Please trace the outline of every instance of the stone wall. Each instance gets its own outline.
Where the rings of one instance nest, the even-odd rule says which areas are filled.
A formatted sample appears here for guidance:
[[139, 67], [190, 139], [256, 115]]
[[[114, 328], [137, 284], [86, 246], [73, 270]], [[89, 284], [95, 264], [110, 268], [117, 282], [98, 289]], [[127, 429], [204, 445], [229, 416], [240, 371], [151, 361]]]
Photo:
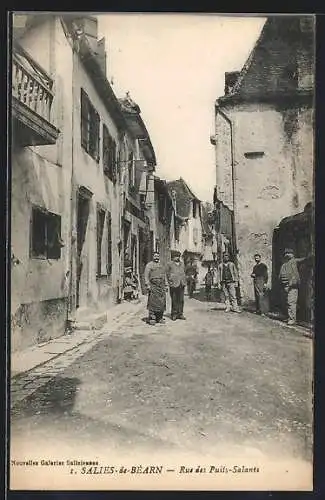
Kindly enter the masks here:
[[234, 125], [233, 130], [235, 174], [235, 218], [239, 265], [241, 273], [242, 293], [244, 300], [253, 300], [253, 292], [250, 275], [254, 263], [253, 256], [255, 252], [260, 252], [271, 273], [272, 265], [272, 239], [273, 231], [283, 217], [302, 211], [307, 202], [312, 200], [313, 194], [313, 141], [312, 110], [307, 108], [289, 109], [283, 110], [268, 104], [249, 104], [236, 106], [226, 110]]
[[[11, 170], [12, 174], [11, 197], [11, 251], [17, 260], [11, 271], [11, 345], [13, 350], [25, 348], [36, 343], [64, 334], [64, 327], [67, 316], [67, 305], [70, 251], [70, 206], [72, 147], [71, 129], [72, 117], [72, 52], [63, 32], [59, 20], [47, 22], [30, 31], [20, 42], [33, 58], [47, 70], [51, 72], [54, 79], [54, 98], [52, 108], [52, 121], [61, 131], [56, 145], [19, 147], [19, 137], [13, 137]], [[33, 207], [41, 208], [61, 217], [61, 238], [63, 242], [59, 259], [34, 258], [31, 253], [31, 224]]]
[[[73, 141], [74, 155], [73, 159], [74, 171], [74, 194], [73, 225], [75, 234], [77, 230], [77, 210], [76, 203], [78, 186], [86, 187], [92, 194], [89, 204], [90, 209], [86, 233], [81, 258], [83, 266], [81, 280], [81, 298], [80, 309], [105, 310], [117, 300], [120, 275], [120, 257], [117, 244], [120, 238], [120, 188], [118, 180], [114, 183], [104, 173], [102, 144], [103, 124], [107, 126], [109, 133], [116, 142], [118, 151], [120, 141], [118, 129], [113, 118], [95, 87], [91, 76], [86, 70], [79, 58], [74, 56], [74, 71], [73, 75], [74, 83], [73, 114], [74, 119], [73, 128]], [[81, 88], [85, 91], [100, 117], [100, 153], [98, 162], [81, 147]], [[105, 272], [104, 265], [101, 278], [97, 277], [97, 211], [99, 207], [106, 212], [102, 243], [102, 261], [107, 260], [107, 218], [109, 213], [111, 221], [111, 257], [112, 265], [110, 273]], [[76, 263], [74, 259], [74, 283], [76, 279]], [[73, 253], [76, 257], [76, 248], [73, 248]]]

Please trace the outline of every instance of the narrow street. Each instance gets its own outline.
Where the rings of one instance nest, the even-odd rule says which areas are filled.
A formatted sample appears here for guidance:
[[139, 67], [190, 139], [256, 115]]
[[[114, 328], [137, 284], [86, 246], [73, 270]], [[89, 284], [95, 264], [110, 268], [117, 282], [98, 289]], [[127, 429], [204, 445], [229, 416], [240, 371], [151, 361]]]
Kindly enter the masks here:
[[[210, 478], [209, 490], [311, 491], [313, 486], [313, 364], [315, 272], [314, 136], [315, 44], [315, 16], [269, 14], [248, 16], [198, 15], [136, 15], [124, 13], [21, 13], [12, 11], [11, 126], [13, 132], [10, 164], [11, 232], [7, 248], [10, 265], [10, 306], [8, 310], [10, 445], [8, 468], [11, 490], [138, 489], [205, 489]], [[159, 323], [165, 306], [165, 288], [168, 296], [165, 322]], [[183, 317], [183, 286], [186, 290]]]
[[110, 450], [110, 453], [129, 454], [131, 450], [150, 454], [179, 452], [205, 455], [232, 456], [285, 457], [311, 461], [312, 444], [311, 399], [311, 341], [295, 329], [266, 318], [262, 318], [246, 312], [226, 314], [223, 310], [216, 310], [216, 304], [186, 299], [185, 310], [187, 321], [171, 321], [168, 314], [164, 325], [149, 326], [144, 322], [145, 308], [131, 317], [126, 327], [103, 334], [91, 349], [72, 362], [63, 363], [53, 379], [49, 369], [48, 382], [12, 411], [12, 457], [15, 457], [15, 445], [20, 451], [24, 449], [22, 443], [35, 442], [71, 447], [75, 450]]

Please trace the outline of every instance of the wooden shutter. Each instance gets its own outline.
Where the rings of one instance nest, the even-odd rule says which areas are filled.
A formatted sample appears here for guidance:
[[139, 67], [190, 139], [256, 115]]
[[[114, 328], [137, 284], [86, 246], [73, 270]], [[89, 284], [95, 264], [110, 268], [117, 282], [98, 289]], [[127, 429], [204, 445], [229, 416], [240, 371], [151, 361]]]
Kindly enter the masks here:
[[87, 95], [84, 91], [85, 90], [81, 89], [81, 144], [88, 152], [90, 127], [89, 118], [89, 101]]

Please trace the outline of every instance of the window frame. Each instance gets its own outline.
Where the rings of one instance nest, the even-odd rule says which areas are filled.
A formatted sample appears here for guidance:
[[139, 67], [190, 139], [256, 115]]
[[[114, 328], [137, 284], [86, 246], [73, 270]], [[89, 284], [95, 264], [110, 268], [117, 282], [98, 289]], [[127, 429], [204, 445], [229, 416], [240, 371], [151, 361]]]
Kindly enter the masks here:
[[197, 205], [196, 200], [193, 200], [193, 204], [192, 209], [193, 218], [196, 219], [197, 217]]
[[[44, 260], [61, 260], [61, 248], [65, 245], [63, 245], [61, 233], [62, 229], [62, 219], [61, 215], [53, 213], [48, 210], [36, 205], [32, 205], [30, 217], [30, 248], [29, 255], [31, 259]], [[36, 224], [35, 217], [39, 217], [44, 225], [44, 235], [43, 239], [44, 251], [40, 252], [35, 249], [36, 241], [34, 234]]]
[[106, 176], [115, 184], [117, 180], [117, 171], [116, 167], [117, 153], [117, 145], [115, 141], [109, 132], [107, 125], [103, 122], [102, 129], [103, 136], [102, 143], [103, 167], [103, 171]]
[[[105, 223], [106, 215], [106, 211], [99, 205], [96, 210], [96, 240], [97, 244], [96, 269], [96, 278], [100, 278], [106, 274], [102, 272], [102, 248], [104, 232]], [[99, 229], [101, 226], [101, 231], [99, 234]], [[102, 215], [103, 219], [101, 221], [100, 218]]]
[[100, 159], [100, 118], [99, 114], [91, 102], [88, 95], [83, 88], [81, 88], [80, 101], [80, 115], [81, 121], [80, 125], [81, 135], [81, 146], [98, 164]]
[[135, 156], [133, 151], [130, 151], [128, 155], [128, 186], [129, 192], [132, 192], [134, 190], [135, 184]]

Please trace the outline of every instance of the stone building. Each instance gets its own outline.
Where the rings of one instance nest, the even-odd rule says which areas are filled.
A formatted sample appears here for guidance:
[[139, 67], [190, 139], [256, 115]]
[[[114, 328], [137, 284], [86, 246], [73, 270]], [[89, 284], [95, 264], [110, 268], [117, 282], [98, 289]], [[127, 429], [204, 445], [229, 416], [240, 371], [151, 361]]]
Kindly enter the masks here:
[[11, 350], [22, 349], [60, 335], [64, 333], [68, 310], [69, 277], [71, 254], [71, 214], [70, 195], [72, 183], [72, 75], [73, 53], [58, 16], [38, 15], [13, 15], [12, 98], [11, 199]]
[[170, 261], [171, 251], [175, 249], [175, 233], [176, 229], [175, 224], [175, 213], [172, 198], [168, 190], [166, 181], [159, 178], [156, 175], [154, 180], [155, 196], [155, 202], [154, 206], [155, 210], [155, 250], [160, 253], [161, 262], [165, 265]]
[[12, 107], [13, 129], [12, 152], [12, 258], [11, 293], [12, 349], [21, 349], [63, 334], [66, 327], [86, 321], [97, 324], [106, 320], [106, 311], [113, 304], [121, 300], [125, 250], [130, 248], [130, 257], [137, 273], [141, 271], [141, 242], [149, 240], [144, 233], [150, 225], [146, 204], [148, 200], [148, 179], [155, 168], [155, 155], [139, 109], [127, 109], [116, 97], [106, 77], [106, 65], [105, 40], [97, 40], [97, 19], [92, 16], [38, 14], [14, 15], [12, 82]]
[[172, 199], [175, 215], [175, 248], [181, 252], [185, 261], [193, 260], [197, 263], [201, 260], [203, 248], [202, 223], [201, 202], [191, 190], [183, 178], [167, 183], [169, 193]]
[[72, 79], [73, 83], [72, 96], [72, 132], [73, 142], [72, 177], [73, 181], [71, 211], [72, 250], [70, 268], [71, 275], [70, 290], [70, 315], [72, 320], [82, 321], [101, 312], [105, 322], [107, 308], [118, 300], [121, 269], [121, 258], [118, 245], [120, 238], [119, 215], [121, 210], [119, 191], [119, 158], [121, 137], [126, 129], [126, 124], [117, 99], [106, 77], [104, 43], [97, 40], [97, 19], [90, 16], [80, 17], [64, 16], [63, 21], [67, 37], [72, 40], [73, 52]]
[[268, 18], [248, 59], [241, 71], [225, 74], [225, 94], [215, 102], [215, 134], [210, 140], [215, 147], [216, 157], [216, 198], [234, 212], [234, 245], [237, 250], [238, 264], [241, 274], [243, 300], [253, 299], [253, 290], [250, 277], [254, 253], [258, 251], [272, 272], [272, 247], [273, 231], [282, 218], [303, 211], [305, 205], [313, 199], [313, 144], [314, 50], [314, 16], [273, 16]]
[[123, 142], [123, 146], [121, 154], [121, 164], [126, 166], [122, 183], [123, 195], [123, 207], [121, 215], [122, 219], [121, 223], [123, 228], [122, 251], [124, 262], [130, 263], [140, 282], [144, 292], [144, 272], [146, 263], [151, 260], [154, 247], [155, 223], [154, 173], [156, 165], [156, 158], [149, 134], [142, 118], [140, 108], [128, 95], [124, 98], [119, 100], [122, 111], [127, 127]]

